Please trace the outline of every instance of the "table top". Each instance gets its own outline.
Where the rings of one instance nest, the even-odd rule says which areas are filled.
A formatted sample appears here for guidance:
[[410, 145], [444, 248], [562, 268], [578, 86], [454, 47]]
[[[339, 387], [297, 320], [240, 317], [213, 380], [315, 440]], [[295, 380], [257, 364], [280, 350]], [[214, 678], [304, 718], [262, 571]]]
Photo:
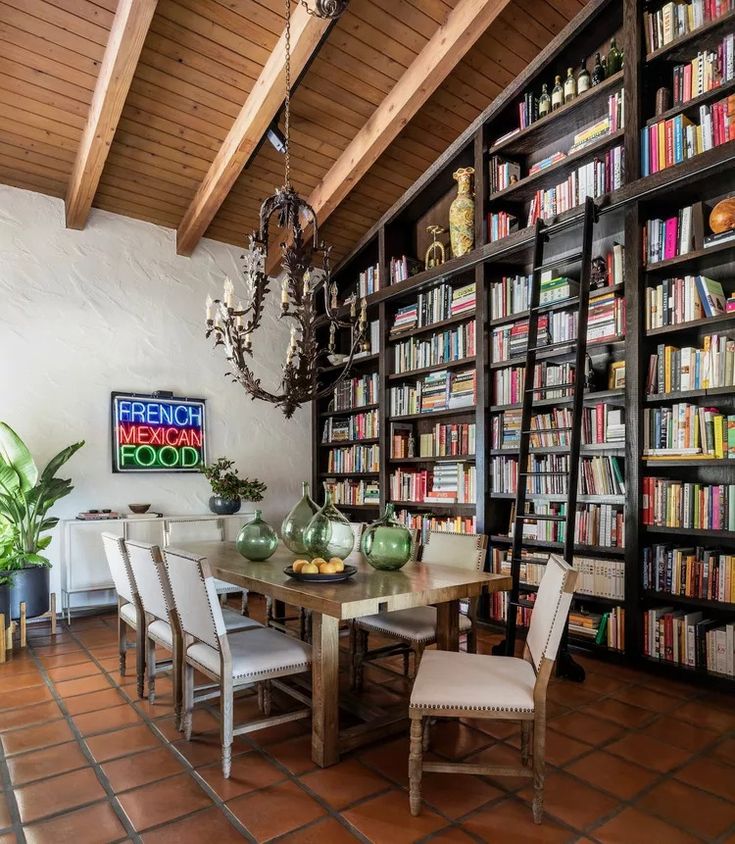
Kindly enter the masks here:
[[248, 561], [239, 554], [232, 542], [209, 541], [177, 544], [178, 549], [207, 558], [214, 576], [282, 601], [344, 620], [389, 611], [429, 605], [478, 596], [485, 591], [505, 591], [511, 588], [511, 576], [466, 570], [448, 565], [411, 563], [394, 572], [377, 571], [356, 555], [347, 561], [358, 568], [358, 572], [349, 581], [333, 583], [308, 583], [292, 579], [282, 571], [299, 557], [281, 544], [269, 560], [262, 562]]

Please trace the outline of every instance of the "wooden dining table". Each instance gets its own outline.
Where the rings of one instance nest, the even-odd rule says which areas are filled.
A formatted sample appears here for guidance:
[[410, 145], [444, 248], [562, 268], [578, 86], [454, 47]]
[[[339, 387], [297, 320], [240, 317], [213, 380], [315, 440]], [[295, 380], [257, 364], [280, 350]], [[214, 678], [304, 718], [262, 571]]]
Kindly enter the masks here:
[[437, 645], [438, 649], [458, 651], [459, 646], [459, 601], [489, 592], [510, 590], [511, 576], [460, 569], [450, 565], [410, 563], [399, 570], [390, 572], [378, 571], [359, 558], [347, 560], [359, 570], [348, 581], [332, 583], [302, 582], [288, 576], [284, 571], [297, 557], [281, 544], [273, 556], [265, 562], [252, 562], [242, 557], [232, 542], [211, 541], [179, 544], [178, 548], [208, 559], [213, 576], [282, 602], [312, 611], [312, 669], [311, 686], [312, 708], [312, 760], [322, 768], [339, 762], [340, 753], [385, 734], [385, 723], [366, 724], [364, 730], [339, 734], [339, 626], [341, 622], [381, 612], [433, 605], [437, 606]]

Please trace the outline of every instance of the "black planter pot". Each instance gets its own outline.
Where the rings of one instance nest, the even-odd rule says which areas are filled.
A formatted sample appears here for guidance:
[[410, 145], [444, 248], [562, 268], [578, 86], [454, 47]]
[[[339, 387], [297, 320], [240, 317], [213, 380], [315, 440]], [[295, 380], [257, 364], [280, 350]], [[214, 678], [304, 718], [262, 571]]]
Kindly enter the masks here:
[[26, 602], [26, 614], [29, 619], [48, 613], [50, 600], [49, 567], [30, 566], [14, 572], [11, 584], [9, 588], [9, 601], [10, 607], [9, 616], [14, 619], [20, 618], [20, 606], [21, 602]]
[[218, 496], [211, 496], [209, 500], [209, 506], [211, 511], [218, 515], [231, 515], [236, 513], [240, 510], [241, 504], [241, 499], [238, 497], [233, 499], [229, 499]]

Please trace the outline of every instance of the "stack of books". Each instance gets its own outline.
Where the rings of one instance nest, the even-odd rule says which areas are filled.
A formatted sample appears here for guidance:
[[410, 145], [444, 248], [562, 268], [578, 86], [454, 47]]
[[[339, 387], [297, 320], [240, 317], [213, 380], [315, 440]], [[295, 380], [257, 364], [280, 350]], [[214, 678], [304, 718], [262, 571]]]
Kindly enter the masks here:
[[650, 356], [647, 383], [647, 394], [656, 394], [735, 386], [735, 340], [726, 335], [713, 334], [704, 336], [702, 349], [690, 347], [680, 348], [662, 344], [657, 347], [657, 353]]
[[699, 52], [690, 63], [673, 66], [673, 105], [681, 105], [735, 78], [735, 35], [730, 33], [717, 45], [716, 49]]
[[420, 412], [425, 413], [448, 409], [448, 398], [450, 378], [447, 369], [433, 373], [429, 373], [424, 379], [421, 388], [421, 399]]
[[476, 285], [475, 282], [456, 288], [452, 292], [452, 296], [450, 314], [453, 317], [474, 312], [476, 308]]
[[359, 274], [358, 288], [358, 294], [361, 299], [381, 289], [380, 268], [379, 264], [369, 267], [364, 271]]
[[529, 176], [530, 176], [547, 169], [557, 163], [563, 160], [568, 156], [564, 151], [557, 151], [529, 167]]
[[569, 151], [570, 154], [576, 153], [606, 136], [624, 128], [624, 93], [622, 89], [608, 97], [608, 114], [593, 124], [581, 130], [574, 135], [572, 145]]
[[590, 297], [589, 304], [587, 335], [588, 344], [620, 337], [625, 333], [625, 299], [611, 291], [599, 296]]
[[712, 317], [725, 313], [726, 299], [721, 283], [703, 276], [688, 275], [681, 278], [666, 279], [657, 285], [646, 289], [646, 326], [648, 330]]
[[657, 218], [649, 219], [643, 230], [643, 254], [644, 262], [650, 265], [688, 253], [693, 247], [693, 210], [691, 206], [687, 206], [679, 210], [677, 215], [665, 219]]
[[506, 188], [515, 183], [521, 178], [521, 169], [520, 164], [506, 159], [499, 156], [492, 156], [489, 161], [489, 190], [491, 195]]
[[400, 307], [396, 313], [391, 331], [391, 335], [398, 334], [403, 331], [412, 329], [418, 327], [418, 319], [419, 307], [417, 303]]
[[539, 219], [547, 220], [576, 207], [583, 203], [586, 197], [598, 198], [622, 187], [624, 180], [624, 157], [622, 144], [605, 151], [604, 155], [572, 171], [566, 180], [551, 188], [537, 191], [531, 203], [528, 216], [527, 225], [531, 226]]
[[683, 610], [674, 610], [671, 606], [649, 610], [644, 613], [644, 654], [649, 657], [731, 677], [735, 675], [735, 623], [723, 624], [721, 620], [706, 618], [702, 611], [687, 612]]
[[495, 282], [490, 285], [490, 299], [491, 319], [503, 318], [527, 310], [530, 306], [530, 296], [532, 279], [532, 275], [517, 275], [515, 276], [504, 276], [499, 282]]
[[394, 284], [401, 281], [404, 281], [410, 277], [422, 271], [423, 265], [417, 260], [403, 255], [398, 258], [392, 258], [390, 262], [390, 284]]
[[642, 176], [647, 176], [690, 159], [706, 151], [735, 139], [735, 94], [715, 103], [699, 106], [699, 124], [694, 123], [685, 114], [679, 114], [669, 119], [658, 122], [644, 128], [641, 137]]
[[691, 2], [666, 2], [658, 11], [644, 11], [644, 30], [648, 52], [653, 52], [670, 43], [679, 37], [693, 31], [707, 23], [735, 9], [735, 0], [691, 0]]
[[510, 410], [493, 416], [491, 430], [491, 445], [492, 449], [502, 449], [504, 448], [513, 449], [518, 447], [520, 442], [521, 418], [521, 410]]
[[540, 280], [540, 304], [547, 304], [561, 301], [578, 295], [579, 291], [579, 282], [563, 276], [555, 276], [552, 270], [542, 272]]
[[448, 397], [448, 409], [458, 409], [468, 407], [473, 407], [476, 403], [476, 392], [477, 374], [475, 369], [456, 372], [452, 373], [450, 381]]
[[322, 442], [334, 442], [377, 438], [379, 426], [377, 409], [363, 413], [354, 414], [347, 417], [328, 417], [325, 422], [323, 432]]
[[623, 409], [604, 403], [599, 403], [592, 406], [583, 407], [582, 436], [582, 442], [586, 444], [625, 443], [625, 432], [624, 413]]
[[489, 242], [494, 242], [507, 236], [518, 229], [518, 220], [514, 215], [504, 211], [488, 213], [486, 222], [487, 226], [487, 238]]
[[616, 607], [610, 611], [603, 613], [587, 612], [583, 610], [572, 610], [569, 615], [569, 627], [570, 633], [584, 639], [592, 640], [596, 644], [615, 650], [624, 650], [624, 607]]
[[666, 593], [678, 596], [729, 603], [735, 603], [735, 554], [716, 549], [697, 547], [673, 547], [668, 545], [657, 544], [643, 548], [643, 588], [647, 590]]
[[[501, 326], [493, 329], [492, 338], [492, 353], [493, 361], [503, 361], [524, 355], [526, 350], [528, 337], [528, 319], [514, 323], [512, 326]], [[549, 341], [549, 315], [540, 315], [538, 322], [538, 345], [546, 345]]]
[[720, 459], [735, 459], [735, 414], [723, 414], [718, 409], [683, 403], [674, 403], [671, 407], [649, 408], [644, 409], [643, 456], [651, 459]]
[[447, 463], [436, 465], [432, 475], [430, 487], [427, 491], [424, 501], [428, 503], [447, 504], [455, 503], [460, 500], [459, 495], [461, 467], [460, 464]]
[[646, 476], [643, 480], [643, 497], [642, 518], [643, 524], [677, 529], [684, 528], [711, 530], [735, 531], [735, 484], [713, 484], [693, 483], [665, 478]]

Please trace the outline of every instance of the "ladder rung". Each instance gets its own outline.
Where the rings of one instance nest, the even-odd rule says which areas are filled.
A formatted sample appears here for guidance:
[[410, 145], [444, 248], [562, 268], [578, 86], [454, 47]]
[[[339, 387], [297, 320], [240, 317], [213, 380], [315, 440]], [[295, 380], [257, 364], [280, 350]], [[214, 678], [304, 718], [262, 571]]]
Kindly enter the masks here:
[[531, 393], [544, 391], [556, 389], [570, 389], [576, 386], [575, 382], [570, 382], [561, 384], [553, 385], [546, 385], [539, 387], [535, 387], [526, 391], [527, 393]]
[[527, 514], [516, 515], [515, 519], [520, 521], [531, 520], [555, 521], [559, 522], [568, 520], [566, 515], [541, 514], [532, 513], [525, 513]]
[[551, 263], [538, 266], [533, 268], [533, 272], [539, 272], [548, 269], [552, 269], [560, 264], [569, 263], [580, 260], [585, 256], [583, 250], [566, 256], [561, 256], [557, 258]]
[[562, 341], [541, 346], [537, 346], [527, 350], [527, 352], [543, 352], [557, 349], [569, 346], [573, 346], [577, 344], [577, 338], [570, 340]]
[[530, 308], [529, 313], [538, 312], [542, 312], [545, 310], [559, 307], [563, 307], [568, 304], [573, 304], [579, 299], [579, 295], [551, 302], [547, 302], [539, 305], [539, 306]]

